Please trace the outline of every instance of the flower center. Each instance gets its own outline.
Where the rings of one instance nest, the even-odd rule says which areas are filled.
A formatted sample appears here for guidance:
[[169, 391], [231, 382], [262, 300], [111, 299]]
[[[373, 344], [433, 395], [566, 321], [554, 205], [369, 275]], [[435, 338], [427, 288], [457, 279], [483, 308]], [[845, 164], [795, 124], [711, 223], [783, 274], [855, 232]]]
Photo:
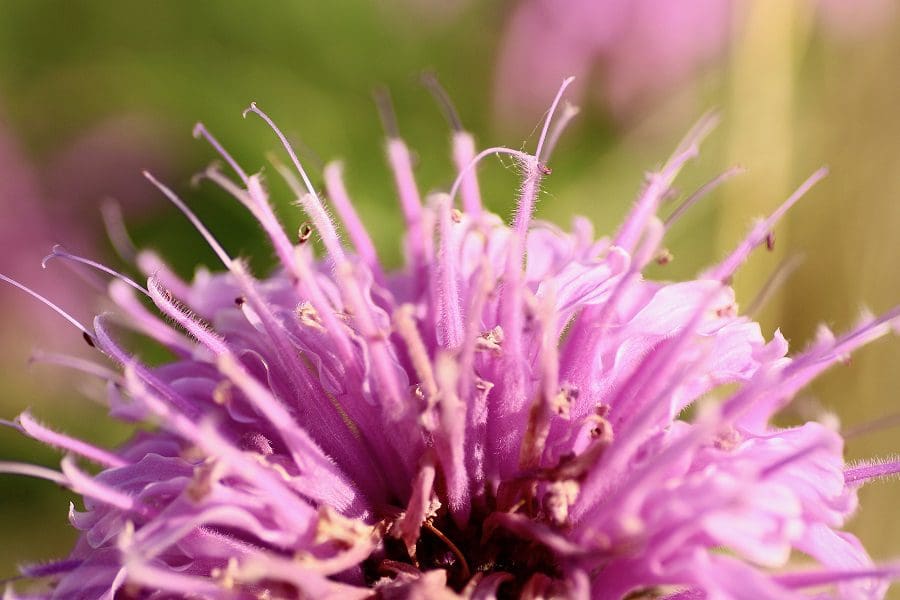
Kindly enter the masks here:
[[460, 530], [444, 508], [437, 515], [423, 524], [412, 556], [403, 541], [389, 535], [385, 537], [383, 553], [372, 556], [364, 565], [368, 584], [373, 584], [382, 577], [393, 577], [413, 569], [423, 572], [439, 569], [446, 571], [447, 585], [460, 592], [472, 581], [473, 576], [480, 578], [493, 573], [503, 573], [506, 577], [496, 593], [498, 598], [517, 598], [526, 582], [539, 572], [554, 580], [561, 577], [554, 554], [540, 542], [519, 536], [501, 527], [491, 525], [490, 513], [486, 511], [473, 515], [466, 528]]

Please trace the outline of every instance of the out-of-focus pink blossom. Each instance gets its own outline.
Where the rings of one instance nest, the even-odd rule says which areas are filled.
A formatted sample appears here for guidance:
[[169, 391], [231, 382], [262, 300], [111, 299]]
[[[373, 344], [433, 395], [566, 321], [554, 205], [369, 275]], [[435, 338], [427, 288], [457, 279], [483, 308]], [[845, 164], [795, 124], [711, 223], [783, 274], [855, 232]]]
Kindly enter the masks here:
[[587, 93], [590, 86], [599, 88], [599, 96], [613, 114], [629, 114], [649, 96], [662, 92], [703, 66], [719, 58], [731, 34], [733, 2], [717, 0], [687, 0], [680, 2], [656, 0], [525, 0], [514, 7], [500, 50], [496, 79], [496, 101], [501, 114], [511, 110], [514, 116], [535, 119], [547, 104], [547, 98], [542, 95], [566, 74], [573, 72], [578, 76], [575, 97]]
[[875, 31], [889, 24], [898, 13], [898, 3], [894, 0], [857, 0], [853, 1], [839, 0], [810, 0], [817, 11], [817, 15], [828, 32], [836, 37], [850, 39]]
[[[707, 67], [725, 61], [731, 40], [740, 29], [742, 19], [753, 3], [739, 0], [523, 0], [514, 6], [500, 47], [495, 82], [496, 113], [502, 121], [534, 123], [547, 104], [546, 90], [552, 89], [554, 82], [573, 72], [580, 77], [573, 95], [595, 97], [616, 119], [631, 116]], [[896, 3], [891, 0], [808, 0], [810, 9], [816, 11], [827, 31], [841, 37], [857, 35], [887, 21], [895, 13]]]
[[[25, 280], [38, 289], [54, 297], [78, 295], [72, 289], [72, 278], [42, 275], [39, 266], [53, 244], [60, 243], [75, 251], [96, 255], [104, 253], [99, 216], [102, 200], [112, 198], [120, 201], [132, 216], [148, 210], [150, 197], [138, 174], [141, 168], [151, 167], [168, 171], [169, 163], [158, 128], [154, 128], [147, 120], [135, 117], [118, 117], [106, 121], [83, 133], [46, 160], [46, 166], [40, 168], [31, 160], [7, 123], [0, 120], [0, 223], [0, 271]], [[25, 319], [33, 320], [34, 312], [19, 298], [10, 299], [2, 314], [3, 332], [10, 332], [9, 324]], [[38, 322], [46, 322], [47, 334], [57, 330], [55, 321], [41, 318]], [[88, 305], [90, 295], [86, 292], [80, 299]]]

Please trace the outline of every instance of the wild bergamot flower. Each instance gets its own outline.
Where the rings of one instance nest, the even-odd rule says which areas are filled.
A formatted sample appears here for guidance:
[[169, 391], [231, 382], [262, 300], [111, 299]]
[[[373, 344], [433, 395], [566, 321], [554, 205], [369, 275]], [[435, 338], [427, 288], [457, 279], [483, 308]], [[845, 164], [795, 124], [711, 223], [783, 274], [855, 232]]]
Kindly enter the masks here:
[[[534, 154], [499, 147], [477, 152], [471, 136], [457, 126], [452, 139], [458, 177], [449, 192], [420, 197], [407, 147], [390, 127], [387, 150], [406, 224], [404, 269], [386, 272], [344, 188], [340, 164], [332, 163], [323, 172], [328, 208], [281, 132], [259, 107], [247, 109], [273, 127], [295, 169], [278, 165], [311, 223], [294, 238], [279, 225], [260, 174], [247, 174], [201, 124], [194, 133], [210, 142], [234, 174], [211, 168], [204, 174], [245, 206], [271, 239], [280, 267], [262, 280], [226, 251], [175, 193], [147, 173], [147, 178], [189, 218], [225, 265], [222, 273], [199, 272], [192, 284], [181, 280], [154, 254], [142, 251], [135, 262], [148, 278], [145, 286], [58, 246], [51, 256], [85, 263], [114, 275], [109, 294], [136, 330], [169, 347], [175, 359], [159, 367], [145, 365], [122, 346], [107, 314], [84, 325], [51, 303], [116, 370], [73, 362], [107, 381], [112, 417], [149, 424], [119, 449], [103, 449], [51, 430], [25, 413], [14, 423], [23, 433], [67, 452], [60, 470], [4, 462], [2, 470], [47, 478], [84, 496], [84, 510], [70, 509], [70, 519], [82, 536], [69, 558], [23, 569], [24, 576], [48, 579], [47, 598], [360, 598], [629, 597], [710, 598], [881, 597], [897, 566], [873, 564], [858, 540], [840, 529], [855, 509], [858, 486], [899, 469], [899, 462], [846, 466], [839, 433], [817, 421], [783, 429], [770, 420], [810, 380], [853, 350], [897, 326], [899, 311], [865, 321], [843, 337], [824, 332], [808, 350], [791, 356], [780, 332], [768, 341], [736, 304], [728, 281], [753, 249], [769, 241], [778, 218], [825, 173], [817, 172], [769, 218], [759, 221], [731, 255], [690, 282], [663, 283], [641, 277], [647, 264], [660, 258], [661, 240], [681, 209], [665, 222], [655, 215], [681, 167], [694, 156], [711, 123], [705, 119], [644, 186], [627, 219], [613, 236], [597, 240], [588, 221], [576, 218], [569, 232], [531, 218], [553, 145], [572, 110], [553, 120], [567, 80], [549, 112]], [[474, 167], [484, 156], [510, 154], [522, 170], [517, 209], [511, 226], [483, 209]], [[309, 236], [319, 236], [327, 256], [315, 258]], [[79, 459], [100, 465], [96, 475], [79, 467]], [[332, 212], [342, 221], [348, 243], [341, 239]], [[150, 312], [138, 295], [146, 296], [163, 318]]]

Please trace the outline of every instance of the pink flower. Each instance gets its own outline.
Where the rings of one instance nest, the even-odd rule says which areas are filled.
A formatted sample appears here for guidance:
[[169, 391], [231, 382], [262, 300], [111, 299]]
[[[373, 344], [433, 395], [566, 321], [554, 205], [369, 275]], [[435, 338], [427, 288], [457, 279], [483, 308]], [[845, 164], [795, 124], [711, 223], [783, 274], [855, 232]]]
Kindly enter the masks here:
[[662, 0], [525, 0], [516, 7], [507, 27], [498, 60], [496, 86], [496, 101], [501, 112], [512, 111], [514, 115], [530, 120], [541, 113], [547, 101], [541, 93], [552, 88], [567, 73], [574, 73], [580, 83], [575, 96], [583, 96], [595, 73], [602, 88], [602, 98], [614, 115], [631, 112], [636, 103], [670, 88], [701, 67], [718, 59], [730, 37], [733, 3], [716, 0], [690, 0], [675, 3]]
[[[49, 479], [83, 496], [84, 511], [69, 510], [81, 540], [66, 560], [23, 569], [26, 576], [49, 578], [51, 598], [171, 597], [450, 598], [541, 597], [614, 598], [643, 593], [678, 598], [798, 598], [831, 593], [842, 597], [879, 598], [899, 567], [873, 564], [857, 540], [840, 529], [856, 507], [856, 489], [867, 481], [900, 470], [898, 462], [846, 467], [840, 434], [816, 422], [779, 429], [770, 420], [813, 377], [898, 323], [900, 310], [865, 322], [845, 336], [825, 335], [807, 351], [790, 356], [781, 333], [766, 341], [757, 324], [741, 313], [727, 282], [753, 249], [765, 243], [777, 221], [824, 173], [816, 172], [775, 214], [757, 224], [731, 255], [693, 281], [666, 284], [641, 277], [679, 213], [664, 222], [655, 215], [680, 169], [694, 156], [711, 122], [703, 120], [660, 170], [650, 175], [627, 220], [612, 237], [596, 239], [588, 222], [576, 218], [569, 232], [531, 218], [550, 154], [566, 119], [552, 120], [565, 85], [555, 99], [534, 154], [499, 147], [477, 152], [470, 134], [454, 130], [453, 151], [459, 174], [450, 192], [420, 197], [406, 145], [390, 130], [387, 149], [406, 223], [404, 270], [385, 272], [344, 188], [339, 162], [327, 166], [324, 175], [329, 211], [279, 129], [253, 104], [248, 110], [272, 126], [295, 168], [276, 165], [312, 224], [293, 239], [279, 226], [260, 175], [246, 173], [200, 124], [195, 131], [221, 153], [236, 179], [212, 167], [204, 175], [242, 203], [270, 237], [281, 267], [269, 277], [257, 279], [224, 249], [175, 193], [148, 174], [147, 178], [193, 222], [226, 267], [224, 273], [199, 272], [192, 283], [179, 280], [153, 255], [138, 256], [147, 287], [57, 247], [51, 256], [95, 266], [115, 276], [109, 293], [134, 328], [170, 348], [173, 360], [151, 368], [122, 346], [107, 314], [87, 326], [59, 310], [111, 366], [81, 366], [107, 381], [112, 416], [152, 424], [119, 449], [99, 448], [48, 429], [25, 412], [12, 427], [66, 452], [61, 471], [7, 462], [0, 469]], [[489, 154], [511, 155], [522, 171], [518, 208], [510, 226], [481, 207], [474, 165]], [[308, 239], [319, 236], [327, 255], [317, 260]], [[96, 476], [78, 467], [78, 456], [101, 467]], [[799, 552], [813, 560], [801, 570], [789, 562]], [[340, 238], [330, 212], [342, 219], [349, 244]], [[163, 317], [149, 312], [136, 294], [145, 295]]]
[[[93, 209], [99, 201], [113, 199], [123, 201], [130, 212], [146, 212], [149, 197], [136, 172], [142, 166], [152, 165], [160, 171], [169, 171], [169, 161], [159, 138], [159, 128], [142, 119], [134, 117], [117, 117], [102, 123], [81, 134], [47, 161], [48, 165], [40, 169], [28, 158], [6, 123], [0, 120], [0, 206], [5, 216], [0, 222], [0, 272], [16, 277], [34, 280], [34, 267], [54, 242], [63, 241], [68, 246], [81, 252], [95, 254], [101, 249], [97, 214]], [[39, 286], [49, 296], [76, 295], [88, 310], [92, 310], [91, 298], [96, 295], [89, 289], [74, 290], [67, 284], [79, 279], [53, 278]], [[35, 318], [33, 307], [17, 296], [3, 314], [4, 332], [12, 333], [9, 324]], [[48, 315], [38, 314], [48, 336], [57, 330], [57, 321]], [[112, 208], [109, 216], [117, 214]]]
[[[497, 113], [501, 120], [530, 123], [538, 118], [549, 99], [544, 95], [567, 74], [574, 73], [580, 81], [574, 92], [575, 98], [594, 97], [617, 119], [632, 116], [704, 69], [724, 61], [730, 43], [740, 28], [742, 19], [753, 4], [737, 0], [682, 0], [675, 2], [664, 0], [521, 0], [514, 8], [508, 22], [498, 56], [495, 95]], [[889, 0], [808, 0], [829, 33], [846, 38], [874, 29], [894, 13], [895, 4]]]

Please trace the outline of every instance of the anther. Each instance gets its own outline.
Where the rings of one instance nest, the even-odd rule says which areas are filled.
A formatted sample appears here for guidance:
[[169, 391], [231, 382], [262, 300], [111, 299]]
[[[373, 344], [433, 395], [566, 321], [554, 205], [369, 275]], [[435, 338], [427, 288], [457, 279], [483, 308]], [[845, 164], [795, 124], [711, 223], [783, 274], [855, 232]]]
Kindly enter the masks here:
[[578, 397], [578, 392], [574, 388], [562, 387], [556, 395], [552, 398], [551, 405], [554, 412], [559, 416], [565, 419], [569, 419], [570, 415], [570, 410], [572, 402]]
[[249, 107], [242, 111], [242, 117], [245, 118], [247, 117], [248, 113], [257, 111], [257, 105], [255, 101], [254, 101], [250, 103]]
[[243, 434], [239, 441], [239, 446], [242, 450], [247, 451], [255, 452], [264, 456], [271, 456], [274, 452], [271, 441], [266, 436], [259, 432], [249, 431]]
[[498, 325], [492, 329], [481, 334], [480, 334], [476, 340], [476, 349], [483, 351], [490, 351], [496, 354], [501, 353], [501, 347], [504, 338], [503, 329]]
[[207, 168], [202, 171], [193, 174], [189, 180], [189, 184], [191, 188], [196, 189], [200, 186], [203, 180], [207, 178], [210, 172], [218, 170], [218, 165], [211, 163]]
[[214, 402], [219, 405], [225, 405], [231, 403], [233, 385], [230, 380], [225, 379], [219, 382], [214, 388], [212, 396]]
[[774, 232], [769, 231], [767, 234], [765, 239], [766, 247], [768, 251], [773, 251], [775, 243], [775, 237]]
[[736, 316], [737, 312], [736, 306], [734, 304], [730, 304], [723, 307], [718, 308], [715, 312], [717, 317], [722, 318], [728, 318]]
[[543, 502], [545, 511], [553, 523], [560, 527], [567, 521], [569, 508], [576, 501], [580, 488], [579, 484], [573, 480], [552, 481], [547, 487], [547, 493], [544, 497]]
[[493, 388], [493, 383], [483, 379], [478, 378], [474, 384], [475, 389], [481, 392], [486, 392]]
[[243, 306], [243, 305], [246, 301], [246, 300], [243, 296], [239, 296], [234, 299], [234, 301], [235, 305], [239, 307]]
[[422, 388], [421, 384], [416, 384], [411, 386], [412, 394], [417, 400], [421, 401], [425, 401], [425, 394]]
[[727, 452], [732, 450], [738, 446], [742, 441], [742, 437], [738, 431], [729, 425], [728, 427], [718, 432], [713, 442], [714, 448]]
[[217, 478], [214, 472], [215, 464], [213, 460], [207, 459], [203, 462], [194, 468], [192, 478], [185, 489], [186, 494], [193, 502], [199, 502], [205, 499], [212, 492], [214, 480]]
[[657, 255], [655, 259], [656, 263], [660, 265], [665, 265], [671, 262], [674, 258], [673, 254], [667, 249], [663, 248]]
[[86, 332], [82, 332], [82, 336], [87, 345], [92, 348], [96, 348], [95, 342], [91, 335]]
[[313, 231], [312, 227], [309, 223], [305, 222], [300, 225], [298, 232], [298, 240], [300, 244], [305, 244], [309, 240], [311, 236]]
[[309, 301], [305, 301], [297, 307], [295, 311], [297, 316], [302, 323], [308, 326], [313, 326], [322, 329], [322, 322], [318, 313]]
[[588, 417], [587, 422], [594, 422], [594, 426], [590, 429], [589, 434], [592, 440], [598, 441], [598, 443], [605, 444], [612, 442], [613, 438], [613, 429], [611, 423], [607, 420], [605, 416], [596, 415]]

